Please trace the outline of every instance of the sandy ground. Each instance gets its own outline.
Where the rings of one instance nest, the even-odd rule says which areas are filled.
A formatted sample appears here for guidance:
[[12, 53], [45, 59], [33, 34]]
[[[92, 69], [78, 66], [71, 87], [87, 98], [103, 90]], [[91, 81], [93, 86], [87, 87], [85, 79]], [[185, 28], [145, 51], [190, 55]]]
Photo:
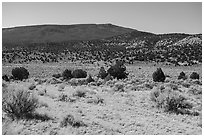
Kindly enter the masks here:
[[[151, 79], [151, 73], [156, 69], [151, 66], [139, 66], [130, 66], [126, 69], [131, 73], [132, 77], [128, 80], [120, 81], [115, 81], [115, 83], [109, 84], [105, 84], [98, 86], [91, 85], [73, 86], [68, 83], [64, 82], [57, 84], [44, 83], [36, 84], [36, 88], [31, 91], [39, 100], [40, 104], [36, 111], [39, 115], [46, 116], [44, 120], [42, 119], [16, 120], [12, 121], [2, 112], [3, 121], [2, 126], [2, 134], [19, 135], [59, 135], [70, 134], [107, 135], [174, 135], [202, 135], [202, 112], [198, 116], [167, 113], [155, 107], [153, 102], [150, 99], [150, 93], [154, 84]], [[4, 83], [11, 88], [19, 88], [27, 90], [30, 84], [35, 82], [34, 77], [39, 77], [32, 73], [32, 77], [23, 82], [16, 82]], [[65, 126], [61, 126], [62, 121], [68, 114], [73, 115], [76, 122], [77, 121], [81, 121], [84, 125], [74, 127], [70, 125]], [[175, 72], [175, 68], [165, 67], [162, 69], [171, 76], [170, 80], [166, 79], [166, 83], [173, 81], [177, 74], [179, 74], [182, 68], [178, 68]], [[82, 90], [86, 93], [84, 97], [73, 96], [77, 90]], [[196, 67], [194, 70], [190, 69], [183, 70], [188, 74], [193, 71], [196, 71], [202, 74], [201, 69]], [[123, 84], [123, 90], [116, 90], [115, 86], [118, 82]], [[202, 85], [193, 85], [199, 87], [202, 91]], [[147, 85], [146, 83], [152, 84], [152, 87]], [[4, 70], [7, 67], [3, 67], [3, 72], [6, 73]], [[63, 101], [62, 95], [66, 97]], [[202, 101], [202, 98], [197, 102]], [[201, 103], [199, 107], [201, 108]], [[46, 91], [46, 93], [42, 92]]]

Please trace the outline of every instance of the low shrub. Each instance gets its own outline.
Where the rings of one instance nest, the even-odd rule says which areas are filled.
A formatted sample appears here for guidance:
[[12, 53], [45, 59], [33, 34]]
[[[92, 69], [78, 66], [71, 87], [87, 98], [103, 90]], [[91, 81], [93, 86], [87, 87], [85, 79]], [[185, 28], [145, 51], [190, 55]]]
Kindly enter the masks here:
[[53, 74], [52, 77], [56, 78], [60, 78], [61, 76], [61, 74]]
[[3, 75], [2, 78], [4, 80], [7, 82], [10, 81], [8, 76], [7, 75]]
[[109, 74], [104, 78], [104, 82], [106, 82], [114, 79], [113, 78], [110, 74]]
[[163, 85], [153, 88], [153, 89], [150, 95], [150, 99], [155, 102], [157, 107], [160, 108], [164, 109], [165, 112], [167, 112], [182, 113], [182, 115], [184, 111], [192, 108], [194, 106], [188, 102], [186, 97], [182, 95], [179, 91], [171, 89], [170, 87], [166, 87]]
[[189, 93], [193, 95], [202, 95], [202, 87], [200, 86], [192, 86], [194, 85], [190, 86], [190, 87], [187, 91], [187, 93]]
[[90, 74], [89, 77], [87, 79], [87, 83], [95, 82], [95, 81]]
[[17, 67], [13, 69], [12, 70], [12, 74], [14, 78], [14, 79], [19, 80], [23, 81], [21, 80], [26, 79], [27, 79], [29, 75], [29, 74], [28, 70], [23, 67]]
[[66, 84], [64, 82], [62, 85], [61, 83], [58, 87], [58, 91], [64, 91], [64, 90], [66, 86]]
[[199, 74], [195, 72], [193, 72], [190, 76], [191, 79], [199, 79]]
[[85, 97], [87, 92], [88, 92], [86, 88], [78, 87], [77, 89], [76, 87], [74, 94], [73, 92], [73, 96], [81, 97]]
[[72, 71], [67, 69], [66, 68], [62, 74], [63, 79], [66, 79], [67, 80], [72, 78]]
[[116, 63], [116, 64], [112, 66], [108, 69], [108, 73], [115, 78], [119, 79], [123, 79], [127, 78], [128, 73], [124, 72], [126, 71], [126, 67], [125, 67], [124, 63], [123, 63], [119, 61], [117, 62]]
[[114, 87], [114, 91], [123, 92], [124, 92], [124, 84], [122, 82], [119, 82], [115, 83]]
[[104, 67], [101, 67], [99, 71], [98, 77], [102, 79], [106, 78], [106, 77], [108, 74], [105, 69]]
[[104, 103], [104, 99], [97, 95], [92, 95], [88, 97], [87, 98], [87, 103], [88, 103], [101, 104], [99, 103], [103, 104]]
[[75, 78], [86, 78], [87, 76], [87, 72], [81, 69], [77, 69], [72, 72], [72, 77]]
[[64, 117], [60, 124], [60, 127], [67, 127], [69, 125], [73, 127], [75, 127], [86, 126], [86, 125], [83, 121], [77, 120], [76, 120], [73, 115], [69, 114], [65, 117]]
[[59, 95], [59, 99], [58, 100], [63, 102], [67, 102], [68, 100], [68, 96], [67, 95], [62, 93], [62, 94]]
[[29, 85], [28, 89], [31, 90], [35, 89], [36, 87], [37, 86], [33, 83]]
[[30, 93], [26, 91], [22, 90], [20, 90], [14, 91], [16, 90], [8, 92], [6, 93], [8, 94], [4, 94], [3, 97], [4, 98], [2, 102], [2, 109], [7, 115], [13, 119], [21, 119], [27, 116], [28, 115], [32, 114], [38, 106], [38, 99], [36, 98]]
[[183, 87], [188, 88], [192, 85], [187, 81], [183, 81], [181, 84]]
[[186, 80], [187, 78], [187, 77], [183, 71], [179, 74], [178, 79], [181, 79]]
[[41, 101], [40, 101], [39, 103], [39, 107], [45, 107], [46, 108], [50, 106], [45, 102]]
[[157, 68], [157, 69], [152, 75], [154, 83], [155, 82], [164, 82], [166, 77], [165, 76], [161, 68]]

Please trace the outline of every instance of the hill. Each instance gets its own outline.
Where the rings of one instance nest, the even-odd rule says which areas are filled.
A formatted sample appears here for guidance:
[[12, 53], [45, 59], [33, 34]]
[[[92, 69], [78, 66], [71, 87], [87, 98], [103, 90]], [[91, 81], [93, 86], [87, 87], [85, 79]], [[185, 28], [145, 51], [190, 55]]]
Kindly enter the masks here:
[[102, 39], [114, 36], [119, 35], [133, 31], [133, 29], [117, 26], [110, 24], [80, 24], [76, 25], [46, 25], [26, 26], [10, 28], [4, 28], [2, 31], [2, 36], [3, 43], [41, 43], [54, 42], [58, 42], [74, 40], [87, 40]]
[[114, 59], [119, 58], [123, 59], [127, 63], [131, 64], [135, 61], [163, 62], [167, 64], [184, 65], [202, 64], [202, 34], [185, 34], [181, 33], [159, 34], [155, 34], [121, 27], [110, 24], [101, 24], [97, 25], [89, 24], [87, 25], [70, 25], [64, 26], [54, 25], [20, 27], [7, 29], [3, 29], [3, 56], [2, 61], [11, 63], [38, 62], [50, 62], [73, 61], [91, 62], [104, 61], [110, 62]]

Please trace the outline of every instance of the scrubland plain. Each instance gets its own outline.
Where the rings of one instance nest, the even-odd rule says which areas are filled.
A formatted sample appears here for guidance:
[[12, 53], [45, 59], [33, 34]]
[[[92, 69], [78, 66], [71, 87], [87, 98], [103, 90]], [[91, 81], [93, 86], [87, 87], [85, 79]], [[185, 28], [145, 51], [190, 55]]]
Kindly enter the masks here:
[[[97, 78], [98, 70], [103, 66], [106, 71], [109, 67], [102, 62], [95, 64], [81, 64], [79, 61], [74, 63], [66, 63], [24, 64], [4, 64], [2, 68], [2, 74], [11, 75], [12, 68], [19, 66], [23, 66], [28, 70], [30, 74], [28, 79], [21, 81], [14, 81], [7, 82], [3, 81], [2, 85], [3, 97], [5, 92], [12, 91], [16, 92], [22, 90], [31, 94], [38, 100], [38, 104], [32, 115], [28, 117], [17, 119], [12, 119], [2, 110], [2, 134], [17, 135], [62, 135], [66, 134], [95, 135], [154, 135], [202, 135], [202, 65], [186, 66], [175, 66], [151, 63], [137, 62], [131, 65], [126, 64], [126, 70], [129, 74], [127, 78], [122, 80], [115, 79], [107, 81]], [[171, 111], [167, 111], [162, 107], [158, 107], [156, 102], [152, 100], [154, 93], [159, 91], [161, 87], [172, 92], [174, 91], [186, 99], [184, 101], [192, 106], [188, 109], [185, 108], [177, 112]], [[87, 84], [75, 83], [70, 80], [63, 80], [60, 78], [52, 78], [53, 74], [61, 73], [66, 69], [73, 70], [77, 68], [84, 69], [96, 81]], [[152, 73], [160, 66], [167, 77], [164, 82], [154, 82], [152, 78]], [[188, 78], [192, 72], [197, 72], [200, 77], [198, 81]], [[186, 80], [178, 80], [178, 75], [183, 71], [188, 77]]]

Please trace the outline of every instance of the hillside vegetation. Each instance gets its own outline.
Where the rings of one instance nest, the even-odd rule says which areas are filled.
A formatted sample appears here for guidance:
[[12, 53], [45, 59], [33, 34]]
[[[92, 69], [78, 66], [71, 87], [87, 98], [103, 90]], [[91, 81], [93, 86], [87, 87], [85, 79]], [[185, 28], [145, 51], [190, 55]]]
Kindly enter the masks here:
[[65, 26], [53, 25], [22, 27], [3, 29], [3, 62], [16, 63], [40, 62], [44, 63], [49, 62], [63, 62], [68, 60], [72, 62], [78, 60], [84, 62], [88, 62], [92, 63], [98, 61], [105, 61], [110, 62], [116, 58], [122, 58], [127, 63], [131, 64], [136, 61], [164, 62], [167, 64], [181, 65], [188, 66], [186, 65], [200, 64], [202, 61], [202, 34], [198, 34], [194, 35], [177, 33], [167, 34], [156, 34], [129, 29], [109, 24], [93, 25], [69, 25]]

